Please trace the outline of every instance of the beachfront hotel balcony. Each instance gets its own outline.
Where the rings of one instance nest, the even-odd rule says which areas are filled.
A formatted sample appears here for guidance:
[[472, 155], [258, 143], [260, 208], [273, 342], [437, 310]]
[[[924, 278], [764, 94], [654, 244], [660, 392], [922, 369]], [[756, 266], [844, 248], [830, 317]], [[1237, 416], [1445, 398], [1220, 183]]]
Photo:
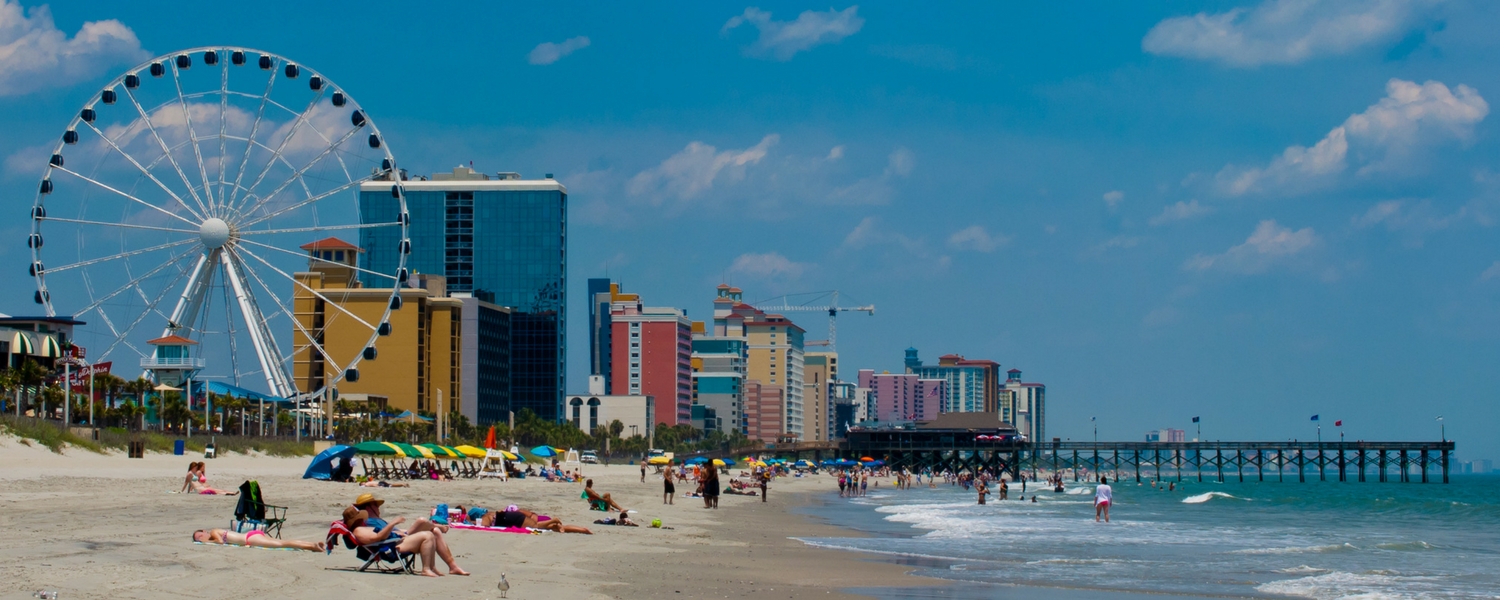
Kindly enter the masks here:
[[145, 357], [140, 360], [139, 366], [144, 369], [156, 369], [160, 368], [183, 369], [200, 369], [205, 368], [205, 359], [185, 357], [178, 358], [154, 357]]

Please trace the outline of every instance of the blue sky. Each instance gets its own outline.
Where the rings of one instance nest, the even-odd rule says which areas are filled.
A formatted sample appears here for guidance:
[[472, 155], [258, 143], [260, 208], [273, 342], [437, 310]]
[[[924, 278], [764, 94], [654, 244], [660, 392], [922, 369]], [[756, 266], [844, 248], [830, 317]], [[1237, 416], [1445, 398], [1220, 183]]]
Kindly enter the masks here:
[[[581, 385], [584, 373], [583, 280], [607, 272], [653, 304], [686, 307], [694, 318], [707, 318], [714, 285], [728, 279], [751, 299], [837, 288], [850, 300], [878, 305], [877, 316], [846, 315], [839, 329], [844, 368], [897, 369], [908, 344], [930, 359], [950, 351], [995, 360], [1049, 386], [1049, 428], [1056, 436], [1086, 438], [1097, 415], [1102, 438], [1131, 439], [1201, 414], [1208, 438], [1311, 438], [1310, 414], [1344, 421], [1351, 439], [1436, 437], [1439, 414], [1467, 457], [1498, 456], [1500, 333], [1500, 174], [1492, 104], [1500, 89], [1496, 40], [1500, 4], [1389, 0], [1363, 3], [1297, 1], [945, 5], [942, 11], [913, 10], [909, 4], [589, 4], [444, 6], [367, 3], [360, 7], [275, 2], [186, 8], [180, 3], [61, 3], [42, 9], [8, 2], [0, 13], [0, 42], [25, 50], [0, 57], [0, 146], [7, 258], [18, 284], [0, 297], [0, 312], [28, 313], [31, 287], [22, 277], [24, 217], [50, 143], [99, 84], [142, 58], [200, 44], [262, 47], [328, 72], [368, 108], [404, 166], [421, 173], [473, 162], [480, 170], [554, 174], [571, 188], [572, 381]], [[823, 316], [802, 318], [814, 339], [827, 330]]]

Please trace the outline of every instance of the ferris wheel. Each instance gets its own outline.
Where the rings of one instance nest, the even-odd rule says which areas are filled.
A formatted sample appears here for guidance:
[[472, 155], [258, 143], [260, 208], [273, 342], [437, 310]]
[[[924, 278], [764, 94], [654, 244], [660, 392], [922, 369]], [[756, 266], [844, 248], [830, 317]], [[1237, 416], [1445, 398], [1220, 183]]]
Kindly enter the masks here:
[[[91, 359], [151, 365], [149, 340], [174, 334], [195, 342], [202, 370], [197, 379], [260, 387], [277, 396], [314, 395], [344, 380], [358, 381], [358, 362], [375, 358], [375, 344], [390, 331], [390, 311], [399, 307], [410, 243], [403, 178], [375, 122], [349, 94], [321, 73], [275, 54], [246, 48], [206, 46], [155, 57], [112, 80], [83, 107], [61, 135], [42, 176], [31, 212], [29, 273], [37, 284], [34, 299], [49, 316], [67, 315], [90, 323], [74, 340], [92, 347]], [[353, 270], [347, 287], [391, 288], [382, 311], [354, 312], [330, 298], [328, 290], [300, 273], [327, 265]], [[337, 235], [359, 240], [375, 234], [402, 244], [394, 270], [378, 272], [357, 264], [356, 244], [345, 244], [349, 257], [316, 250]], [[360, 196], [361, 183], [390, 181], [390, 193]], [[338, 328], [339, 342], [325, 343], [324, 332]]]

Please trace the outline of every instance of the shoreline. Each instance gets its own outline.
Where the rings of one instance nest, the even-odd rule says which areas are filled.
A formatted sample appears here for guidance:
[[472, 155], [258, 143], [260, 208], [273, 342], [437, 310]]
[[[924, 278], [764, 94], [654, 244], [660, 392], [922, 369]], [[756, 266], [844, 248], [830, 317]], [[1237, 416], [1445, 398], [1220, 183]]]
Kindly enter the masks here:
[[662, 506], [661, 480], [653, 475], [642, 484], [636, 466], [586, 466], [585, 473], [644, 523], [659, 517], [669, 529], [611, 527], [591, 523], [606, 514], [589, 510], [579, 498], [583, 485], [538, 480], [415, 482], [408, 488], [374, 488], [300, 479], [308, 459], [228, 454], [207, 461], [210, 485], [231, 490], [247, 479], [259, 480], [267, 503], [289, 507], [282, 538], [321, 541], [340, 511], [360, 493], [372, 492], [386, 500], [384, 516], [422, 517], [438, 502], [496, 507], [514, 503], [594, 530], [596, 535], [557, 534], [525, 535], [455, 530], [446, 535], [460, 565], [474, 576], [431, 578], [351, 572], [361, 562], [341, 546], [330, 554], [196, 545], [187, 538], [194, 529], [227, 527], [237, 498], [172, 493], [181, 487], [186, 465], [201, 457], [150, 453], [142, 460], [72, 448], [61, 454], [0, 435], [0, 526], [13, 542], [0, 549], [0, 561], [7, 565], [0, 599], [31, 597], [39, 589], [74, 598], [319, 598], [324, 597], [493, 598], [501, 572], [512, 583], [510, 598], [596, 599], [657, 597], [714, 598], [754, 595], [796, 598], [869, 598], [870, 591], [945, 586], [945, 580], [920, 577], [860, 553], [810, 546], [792, 537], [859, 535], [802, 512], [828, 484], [821, 476], [773, 481], [768, 503], [756, 497], [722, 496], [720, 510], [703, 509], [701, 499], [677, 497], [673, 506]]

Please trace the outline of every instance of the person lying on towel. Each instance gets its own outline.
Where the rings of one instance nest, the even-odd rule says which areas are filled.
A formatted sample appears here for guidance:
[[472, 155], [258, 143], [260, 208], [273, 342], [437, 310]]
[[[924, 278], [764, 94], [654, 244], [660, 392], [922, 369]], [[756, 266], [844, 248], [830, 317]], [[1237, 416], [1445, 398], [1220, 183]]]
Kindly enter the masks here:
[[510, 527], [520, 527], [549, 530], [554, 532], [592, 534], [590, 530], [582, 526], [565, 525], [558, 519], [543, 515], [511, 505], [502, 511], [479, 507], [465, 507], [458, 504], [457, 509], [465, 512], [470, 524], [485, 527], [505, 528]]
[[325, 551], [325, 544], [321, 542], [312, 542], [297, 540], [284, 540], [275, 538], [260, 530], [253, 530], [243, 533], [239, 533], [222, 529], [215, 529], [203, 530], [199, 529], [192, 533], [192, 541], [200, 543], [209, 544], [266, 548], [284, 548], [320, 552]]

